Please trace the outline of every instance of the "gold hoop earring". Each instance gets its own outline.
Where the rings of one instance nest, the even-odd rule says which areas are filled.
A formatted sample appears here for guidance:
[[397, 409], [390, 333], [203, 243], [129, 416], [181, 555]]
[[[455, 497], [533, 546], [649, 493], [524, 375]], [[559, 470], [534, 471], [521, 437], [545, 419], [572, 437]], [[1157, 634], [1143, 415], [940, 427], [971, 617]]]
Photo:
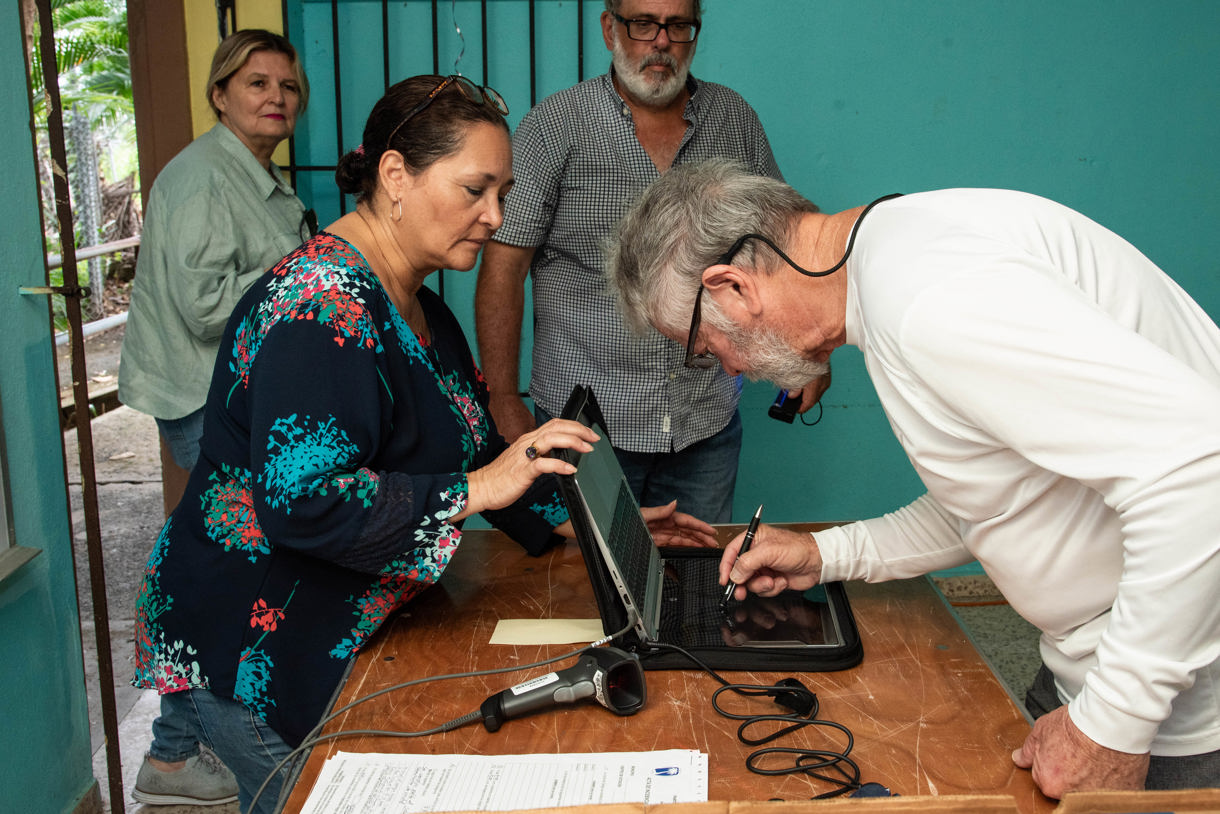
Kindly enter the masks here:
[[402, 218], [402, 208], [401, 199], [395, 199], [393, 202], [393, 207], [391, 215], [393, 222], [399, 222]]

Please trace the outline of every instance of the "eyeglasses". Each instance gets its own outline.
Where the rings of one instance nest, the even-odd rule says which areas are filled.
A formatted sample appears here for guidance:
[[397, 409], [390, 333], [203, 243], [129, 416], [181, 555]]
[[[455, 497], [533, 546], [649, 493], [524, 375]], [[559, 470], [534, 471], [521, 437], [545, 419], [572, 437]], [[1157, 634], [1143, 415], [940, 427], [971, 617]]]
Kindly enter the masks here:
[[[716, 367], [720, 362], [713, 353], [695, 353], [693, 349], [701, 323], [701, 302], [705, 287], [701, 284], [695, 299], [684, 364], [687, 368], [704, 370]], [[738, 238], [725, 253], [718, 257], [714, 265], [728, 265], [744, 245], [747, 240], [754, 239], [764, 243], [786, 262], [799, 272], [808, 276], [824, 276], [838, 269], [842, 264], [824, 272], [810, 272], [794, 262], [772, 241], [761, 234], [749, 233]]]
[[693, 42], [697, 36], [700, 24], [692, 21], [676, 21], [665, 23], [642, 19], [627, 19], [614, 12], [615, 19], [626, 27], [628, 37], [633, 40], [642, 41], [655, 41], [661, 30], [665, 31], [670, 42], [682, 44]]
[[694, 302], [691, 326], [688, 336], [684, 366], [689, 369], [704, 370], [712, 369], [719, 365], [719, 359], [712, 352], [694, 353], [694, 347], [697, 335], [701, 322], [701, 302], [705, 288], [701, 283]]
[[424, 110], [450, 85], [457, 87], [464, 97], [473, 104], [490, 106], [503, 116], [507, 116], [509, 110], [501, 95], [490, 87], [476, 85], [462, 75], [449, 75], [443, 79], [437, 87], [430, 92], [426, 98], [410, 111], [392, 131], [386, 141], [387, 150], [400, 129], [409, 121]]

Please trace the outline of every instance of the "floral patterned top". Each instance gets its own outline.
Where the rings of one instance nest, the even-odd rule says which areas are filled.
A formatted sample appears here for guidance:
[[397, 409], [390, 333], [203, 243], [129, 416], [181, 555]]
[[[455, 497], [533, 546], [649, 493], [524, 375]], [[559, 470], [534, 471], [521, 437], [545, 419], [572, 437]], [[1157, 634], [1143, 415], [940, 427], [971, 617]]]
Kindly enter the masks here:
[[[323, 713], [350, 659], [391, 613], [440, 577], [461, 539], [460, 523], [450, 522], [467, 502], [467, 472], [486, 464], [506, 447], [487, 411], [488, 393], [457, 320], [436, 294], [425, 287], [418, 292], [433, 337], [430, 346], [412, 332], [357, 249], [336, 236], [323, 232], [282, 260], [246, 293], [228, 322], [209, 391], [200, 456], [181, 503], [167, 521], [153, 549], [137, 599], [135, 686], [166, 693], [199, 688], [244, 702], [295, 747]], [[540, 479], [515, 505], [483, 516], [537, 555], [554, 542], [553, 527], [568, 518], [552, 479]]]

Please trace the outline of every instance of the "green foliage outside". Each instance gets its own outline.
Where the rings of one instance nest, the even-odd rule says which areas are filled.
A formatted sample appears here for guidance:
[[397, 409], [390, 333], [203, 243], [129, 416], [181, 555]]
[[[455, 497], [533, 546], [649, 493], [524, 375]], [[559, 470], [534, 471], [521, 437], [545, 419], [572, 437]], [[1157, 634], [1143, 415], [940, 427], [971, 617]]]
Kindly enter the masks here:
[[[67, 143], [68, 175], [75, 218], [76, 246], [86, 246], [127, 236], [138, 229], [138, 185], [134, 182], [137, 167], [126, 5], [122, 0], [51, 0], [60, 95]], [[54, 204], [50, 154], [47, 132], [48, 102], [35, 18], [30, 62], [33, 105], [38, 143], [47, 254], [63, 256]], [[90, 207], [97, 230], [88, 235], [82, 227], [81, 208]], [[57, 330], [65, 328], [62, 299], [53, 298]], [[50, 275], [52, 286], [62, 283], [62, 270], [52, 269]], [[90, 313], [100, 313], [100, 308], [89, 308]], [[85, 263], [81, 263], [81, 276], [85, 274]]]

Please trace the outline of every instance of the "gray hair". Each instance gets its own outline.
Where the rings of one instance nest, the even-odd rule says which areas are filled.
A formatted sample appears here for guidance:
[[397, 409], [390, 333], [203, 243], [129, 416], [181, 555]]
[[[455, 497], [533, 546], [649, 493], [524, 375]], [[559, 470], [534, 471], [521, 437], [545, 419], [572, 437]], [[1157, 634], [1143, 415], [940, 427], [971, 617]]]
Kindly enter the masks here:
[[[619, 14], [623, 0], [605, 0], [605, 10], [613, 14]], [[701, 21], [701, 0], [693, 0], [693, 16], [696, 21]]]
[[[688, 323], [703, 272], [717, 261], [741, 235], [760, 232], [784, 248], [803, 214], [817, 212], [818, 208], [784, 182], [750, 173], [744, 166], [723, 158], [672, 168], [646, 189], [612, 230], [607, 248], [607, 274], [624, 317], [634, 330], [642, 333], [650, 327], [677, 329]], [[743, 266], [770, 272], [778, 258], [759, 241], [747, 241], [734, 258]], [[704, 301], [704, 317], [719, 318], [713, 302]]]

